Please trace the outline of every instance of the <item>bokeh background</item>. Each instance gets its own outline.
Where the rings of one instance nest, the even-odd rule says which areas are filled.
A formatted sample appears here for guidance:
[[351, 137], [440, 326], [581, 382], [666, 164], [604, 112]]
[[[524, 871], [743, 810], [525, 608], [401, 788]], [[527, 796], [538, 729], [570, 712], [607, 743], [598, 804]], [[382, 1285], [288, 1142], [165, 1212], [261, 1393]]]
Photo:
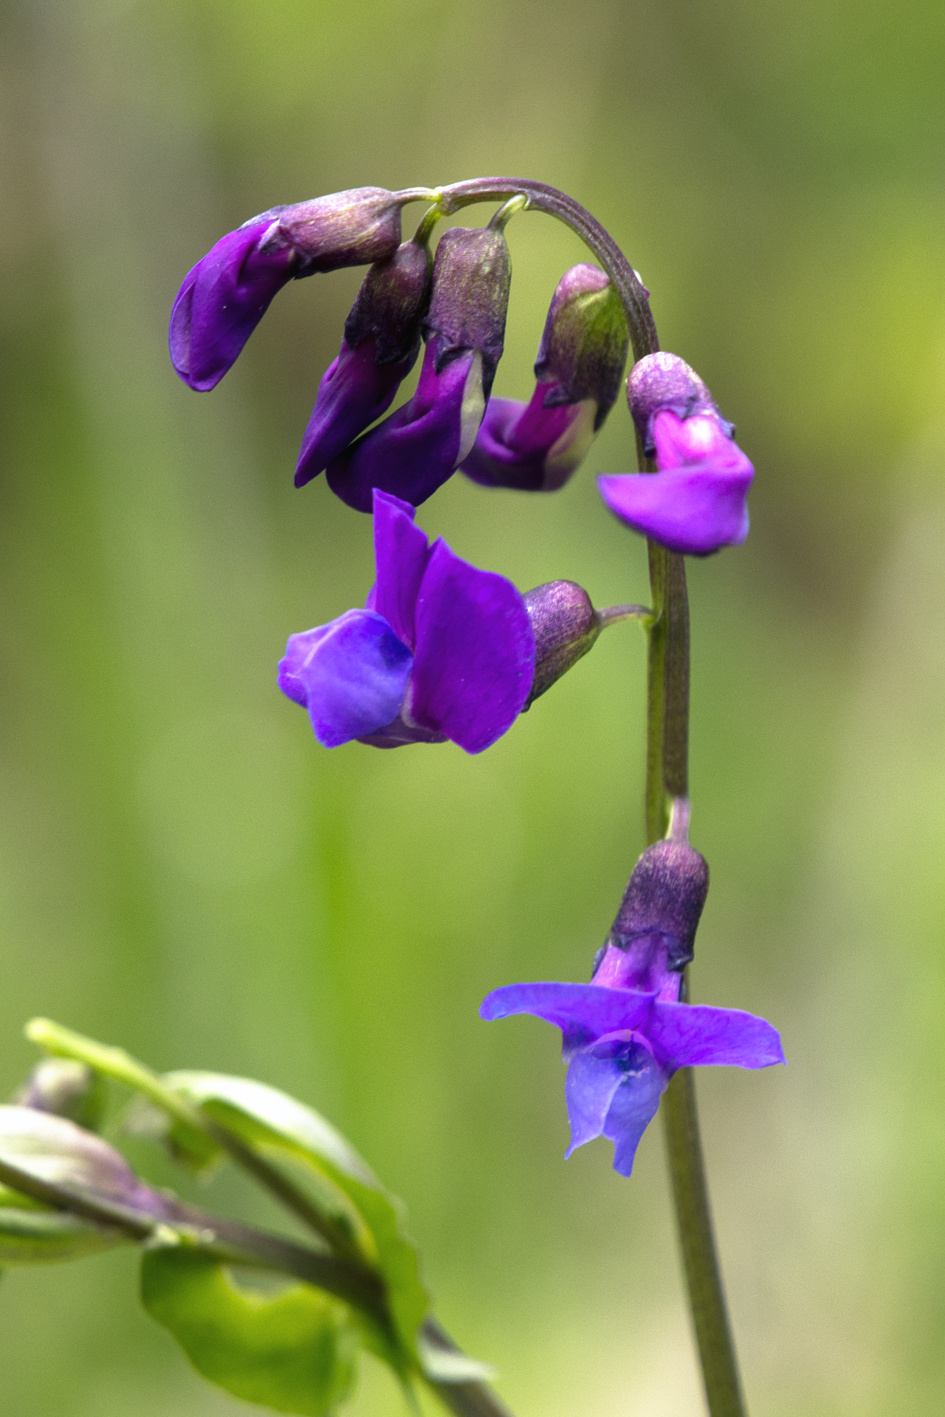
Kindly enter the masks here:
[[[556, 1036], [534, 1019], [484, 1026], [475, 1010], [490, 987], [523, 978], [585, 978], [641, 844], [643, 637], [620, 626], [495, 748], [472, 760], [453, 747], [323, 751], [273, 681], [285, 637], [362, 602], [373, 568], [368, 524], [317, 484], [295, 493], [290, 474], [320, 373], [334, 354], [359, 273], [312, 278], [282, 293], [235, 368], [213, 395], [195, 396], [174, 378], [165, 353], [166, 316], [182, 275], [218, 236], [262, 208], [349, 186], [428, 184], [509, 171], [561, 185], [591, 207], [622, 243], [650, 287], [663, 342], [700, 369], [759, 469], [747, 546], [692, 567], [694, 839], [714, 871], [693, 980], [698, 998], [763, 1013], [781, 1027], [791, 1067], [757, 1075], [722, 1069], [699, 1077], [708, 1157], [732, 1307], [753, 1412], [768, 1417], [908, 1417], [940, 1410], [945, 1372], [945, 191], [945, 8], [931, 0], [479, 0], [359, 0], [7, 0], [0, 23], [0, 356], [4, 389], [0, 449], [0, 1087], [11, 1091], [33, 1061], [21, 1023], [39, 1012], [128, 1047], [160, 1067], [204, 1067], [258, 1076], [297, 1094], [335, 1119], [406, 1202], [441, 1317], [470, 1351], [493, 1362], [517, 1417], [694, 1417], [703, 1410], [682, 1299], [658, 1126], [646, 1135], [632, 1182], [615, 1176], [603, 1141], [562, 1164], [566, 1127]], [[135, 1255], [121, 1251], [73, 1266], [7, 1273], [0, 1287], [3, 1410], [28, 1417], [233, 1417], [250, 1409], [204, 1385], [135, 1303]], [[585, 582], [598, 604], [646, 597], [643, 544], [604, 515], [590, 473], [631, 467], [630, 420], [618, 405], [581, 475], [555, 497], [490, 494], [457, 478], [422, 509], [424, 529], [525, 587], [559, 575]], [[497, 392], [523, 397], [553, 283], [582, 249], [544, 216], [512, 222], [513, 298]], [[367, 1363], [351, 1417], [398, 1417], [405, 1409], [387, 1376]], [[273, 1218], [224, 1176], [206, 1202]], [[165, 1184], [171, 1169], [140, 1142], [134, 1158]]]

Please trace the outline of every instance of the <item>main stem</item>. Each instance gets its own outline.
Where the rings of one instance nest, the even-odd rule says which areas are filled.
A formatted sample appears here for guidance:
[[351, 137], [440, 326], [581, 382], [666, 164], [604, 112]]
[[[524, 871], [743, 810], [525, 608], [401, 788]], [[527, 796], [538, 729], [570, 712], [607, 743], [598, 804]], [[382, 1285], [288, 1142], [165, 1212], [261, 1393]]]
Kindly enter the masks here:
[[[699, 1129], [692, 1069], [683, 1068], [671, 1080], [662, 1107], [669, 1168], [685, 1276], [710, 1417], [746, 1417], [714, 1237]], [[653, 618], [647, 623], [648, 655], [645, 808], [647, 844], [665, 836], [672, 800], [688, 798], [689, 616], [684, 558], [648, 541]], [[529, 207], [560, 218], [584, 240], [608, 274], [623, 302], [635, 360], [660, 349], [646, 289], [615, 241], [586, 209], [562, 192], [530, 180], [486, 178], [438, 189], [439, 205], [446, 214], [473, 202], [526, 195]], [[640, 471], [653, 471], [637, 439]]]

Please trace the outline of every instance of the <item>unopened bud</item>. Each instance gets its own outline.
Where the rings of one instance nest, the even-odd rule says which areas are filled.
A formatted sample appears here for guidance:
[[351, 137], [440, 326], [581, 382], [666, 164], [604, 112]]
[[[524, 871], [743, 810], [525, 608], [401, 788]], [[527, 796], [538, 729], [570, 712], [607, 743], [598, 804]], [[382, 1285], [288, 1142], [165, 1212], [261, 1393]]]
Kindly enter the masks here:
[[345, 325], [345, 339], [352, 349], [371, 336], [375, 338], [375, 362], [380, 365], [414, 360], [419, 348], [421, 322], [429, 306], [432, 258], [427, 247], [412, 240], [401, 244], [389, 259], [373, 264], [365, 277]]
[[0, 1110], [0, 1159], [39, 1180], [93, 1192], [127, 1205], [162, 1215], [165, 1209], [160, 1196], [142, 1183], [120, 1153], [100, 1138], [64, 1118], [23, 1106], [1, 1105]]
[[637, 861], [607, 943], [625, 950], [635, 938], [652, 935], [662, 935], [668, 942], [668, 964], [670, 969], [679, 970], [692, 959], [695, 934], [708, 891], [709, 873], [705, 859], [687, 843], [673, 840], [662, 840], [648, 847]]
[[535, 378], [548, 386], [544, 394], [544, 407], [551, 407], [590, 399], [595, 403], [594, 432], [599, 429], [616, 399], [628, 350], [628, 331], [622, 305], [606, 274], [591, 263], [581, 263], [569, 269], [559, 282], [550, 306], [535, 366]]
[[17, 1105], [66, 1118], [84, 1128], [95, 1131], [101, 1122], [105, 1104], [105, 1088], [104, 1079], [83, 1063], [69, 1059], [50, 1057], [38, 1063], [12, 1100]]
[[708, 415], [714, 418], [729, 439], [734, 434], [734, 426], [721, 418], [718, 408], [707, 387], [698, 374], [679, 357], [668, 352], [659, 352], [645, 357], [634, 365], [627, 382], [628, 404], [648, 457], [657, 452], [653, 423], [659, 413], [668, 410], [684, 421], [698, 415]]
[[384, 260], [392, 256], [400, 243], [402, 201], [397, 194], [375, 187], [364, 187], [325, 195], [305, 202], [274, 209], [243, 224], [250, 227], [271, 215], [273, 221], [260, 240], [260, 250], [264, 252], [290, 246], [297, 255], [298, 265], [293, 274], [299, 276]]
[[429, 312], [424, 323], [425, 338], [437, 341], [437, 371], [463, 351], [472, 350], [482, 353], [483, 392], [488, 396], [503, 347], [511, 274], [509, 250], [501, 231], [491, 228], [457, 228], [445, 231], [437, 247], [433, 272], [433, 288]]
[[600, 633], [601, 625], [587, 592], [576, 583], [562, 580], [543, 584], [524, 595], [524, 600], [535, 638], [536, 654], [535, 674], [525, 710], [559, 678], [590, 650]]

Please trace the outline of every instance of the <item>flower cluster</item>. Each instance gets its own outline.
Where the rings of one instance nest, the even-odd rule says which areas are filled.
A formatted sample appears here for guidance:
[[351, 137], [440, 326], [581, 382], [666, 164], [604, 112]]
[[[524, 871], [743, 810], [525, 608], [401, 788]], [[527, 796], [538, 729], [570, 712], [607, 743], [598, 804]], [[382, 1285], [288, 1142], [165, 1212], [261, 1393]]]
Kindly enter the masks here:
[[615, 1142], [614, 1169], [629, 1176], [639, 1142], [673, 1073], [681, 1067], [709, 1064], [759, 1068], [785, 1061], [777, 1032], [767, 1021], [741, 1011], [679, 1002], [684, 968], [692, 958], [695, 933], [708, 888], [708, 869], [703, 858], [684, 842], [665, 840], [647, 849], [636, 865], [614, 925], [596, 960], [591, 984], [553, 982], [510, 985], [491, 992], [480, 1009], [483, 1019], [492, 1020], [522, 1013], [532, 1014], [561, 1028], [567, 1072], [565, 1092], [572, 1139], [566, 1154], [601, 1135]]

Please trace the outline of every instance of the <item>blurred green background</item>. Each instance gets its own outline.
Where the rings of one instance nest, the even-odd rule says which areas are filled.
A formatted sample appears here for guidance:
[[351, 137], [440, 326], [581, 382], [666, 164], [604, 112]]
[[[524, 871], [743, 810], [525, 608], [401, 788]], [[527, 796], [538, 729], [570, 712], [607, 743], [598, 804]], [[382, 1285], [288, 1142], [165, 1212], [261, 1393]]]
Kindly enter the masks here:
[[[752, 1411], [770, 1417], [908, 1417], [940, 1410], [945, 1379], [945, 393], [945, 8], [931, 0], [582, 0], [362, 0], [356, 7], [315, 0], [6, 0], [0, 70], [2, 469], [0, 484], [0, 1086], [11, 1091], [33, 1061], [20, 1025], [39, 1012], [128, 1047], [159, 1067], [202, 1067], [260, 1076], [325, 1110], [406, 1200], [441, 1318], [470, 1351], [495, 1363], [516, 1417], [695, 1417], [703, 1410], [681, 1295], [658, 1126], [646, 1135], [632, 1182], [616, 1177], [603, 1141], [562, 1162], [567, 1133], [556, 1035], [533, 1019], [485, 1026], [475, 1010], [489, 988], [523, 978], [585, 978], [641, 844], [642, 636], [622, 626], [482, 758], [443, 748], [321, 750], [273, 678], [286, 637], [362, 601], [373, 571], [368, 523], [316, 484], [295, 493], [290, 474], [320, 373], [334, 355], [359, 272], [311, 279], [282, 293], [233, 371], [213, 395], [196, 397], [174, 378], [165, 353], [166, 317], [181, 277], [217, 237], [264, 207], [368, 182], [393, 187], [512, 172], [566, 187], [608, 225], [649, 284], [663, 343], [699, 368], [759, 469], [747, 546], [692, 567], [694, 839], [714, 871], [693, 980], [697, 998], [761, 1012], [781, 1027], [791, 1067], [757, 1075], [707, 1069], [699, 1082], [719, 1232]], [[135, 1255], [122, 1251], [69, 1267], [7, 1273], [0, 1285], [1, 1406], [22, 1417], [226, 1417], [251, 1410], [206, 1386], [135, 1304]], [[598, 604], [646, 596], [643, 544], [603, 513], [590, 473], [631, 467], [630, 419], [618, 405], [579, 477], [548, 499], [482, 491], [458, 477], [421, 510], [423, 528], [525, 588], [558, 575], [583, 581]], [[496, 391], [524, 397], [548, 296], [581, 247], [544, 216], [515, 219], [509, 340]], [[367, 1365], [352, 1417], [403, 1413], [388, 1377]], [[224, 1178], [205, 1199], [221, 1207], [256, 1204]], [[167, 1184], [172, 1172], [140, 1143], [134, 1157]]]

